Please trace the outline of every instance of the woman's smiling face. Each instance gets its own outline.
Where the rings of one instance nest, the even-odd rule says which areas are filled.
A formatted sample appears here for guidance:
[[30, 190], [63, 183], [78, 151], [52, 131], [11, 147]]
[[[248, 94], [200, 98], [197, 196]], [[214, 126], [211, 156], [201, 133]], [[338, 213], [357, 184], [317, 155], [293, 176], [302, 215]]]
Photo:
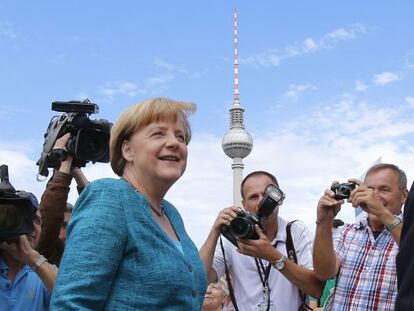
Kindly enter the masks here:
[[123, 151], [124, 158], [133, 165], [135, 171], [139, 174], [144, 174], [144, 176], [160, 180], [164, 182], [173, 183], [183, 174], [186, 168], [188, 152], [184, 128], [180, 121], [160, 121], [151, 123], [136, 131], [129, 140], [124, 142]]

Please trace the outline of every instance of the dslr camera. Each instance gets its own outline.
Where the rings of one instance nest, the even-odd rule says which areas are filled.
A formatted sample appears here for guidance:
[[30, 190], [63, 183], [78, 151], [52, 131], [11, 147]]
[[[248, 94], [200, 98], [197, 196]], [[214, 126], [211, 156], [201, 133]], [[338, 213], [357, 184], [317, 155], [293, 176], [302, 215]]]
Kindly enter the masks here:
[[66, 159], [67, 153], [63, 150], [52, 150], [56, 140], [67, 133], [72, 134], [66, 146], [67, 152], [73, 156], [73, 166], [78, 167], [83, 167], [90, 161], [94, 163], [97, 162], [109, 163], [109, 139], [112, 123], [107, 120], [102, 119], [96, 120], [91, 120], [89, 116], [99, 111], [98, 105], [90, 102], [88, 98], [82, 101], [56, 101], [52, 103], [52, 111], [63, 112], [63, 114], [53, 117], [44, 136], [44, 143], [40, 158], [37, 163], [40, 175], [48, 177], [48, 167], [57, 168], [60, 164], [60, 162]]
[[0, 242], [7, 241], [11, 241], [21, 235], [30, 234], [34, 229], [33, 222], [38, 206], [37, 198], [32, 194], [24, 191], [16, 191], [14, 187], [9, 183], [8, 166], [6, 165], [1, 165], [0, 168]]
[[280, 188], [273, 184], [269, 184], [264, 191], [264, 195], [258, 206], [258, 213], [252, 213], [245, 211], [238, 212], [238, 216], [231, 221], [229, 226], [223, 225], [221, 229], [222, 235], [228, 239], [232, 243], [237, 247], [237, 239], [259, 239], [255, 227], [256, 223], [264, 231], [263, 219], [271, 215], [276, 208], [280, 206], [285, 198], [285, 195]]
[[349, 199], [351, 192], [356, 188], [356, 184], [351, 182], [349, 183], [345, 183], [335, 184], [331, 186], [331, 190], [335, 193], [335, 199], [338, 200], [342, 200]]

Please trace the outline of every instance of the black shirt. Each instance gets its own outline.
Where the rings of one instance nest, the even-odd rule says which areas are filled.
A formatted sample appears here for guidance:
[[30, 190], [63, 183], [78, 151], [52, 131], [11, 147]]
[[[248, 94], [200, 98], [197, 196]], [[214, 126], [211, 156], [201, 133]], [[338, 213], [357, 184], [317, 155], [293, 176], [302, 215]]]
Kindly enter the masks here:
[[404, 209], [404, 219], [400, 243], [400, 250], [397, 256], [397, 266], [398, 288], [398, 293], [396, 301], [395, 311], [410, 311], [414, 310], [414, 183], [413, 181]]

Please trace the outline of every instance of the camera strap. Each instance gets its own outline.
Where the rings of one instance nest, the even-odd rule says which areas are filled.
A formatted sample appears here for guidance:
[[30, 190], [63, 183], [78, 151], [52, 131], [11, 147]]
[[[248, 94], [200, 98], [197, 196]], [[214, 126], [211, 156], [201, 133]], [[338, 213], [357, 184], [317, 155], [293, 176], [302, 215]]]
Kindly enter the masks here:
[[[298, 220], [293, 220], [288, 223], [286, 227], [286, 249], [288, 256], [288, 258], [294, 262], [295, 264], [299, 264], [298, 263], [296, 252], [294, 247], [293, 240], [291, 232], [291, 227], [293, 223], [297, 221]], [[306, 296], [303, 292], [302, 290], [298, 289], [299, 290], [299, 294], [301, 298], [302, 302], [299, 308], [299, 311], [306, 310], [312, 310], [306, 303]]]
[[[263, 286], [263, 292], [267, 297], [267, 311], [269, 310], [270, 306], [270, 292], [271, 290], [268, 284], [268, 281], [271, 269], [271, 264], [269, 263], [265, 269], [264, 265], [262, 260], [255, 258], [256, 266], [258, 270], [259, 276]], [[222, 251], [224, 263], [226, 281], [228, 286], [229, 292], [230, 297], [235, 311], [239, 311], [237, 304], [231, 279], [228, 267], [223, 243], [222, 239], [220, 234], [219, 240], [220, 238], [220, 246]], [[272, 246], [276, 247], [276, 243]]]
[[232, 284], [226, 259], [225, 252], [222, 239], [220, 234], [219, 238], [220, 240], [220, 244], [223, 256], [225, 270], [225, 274], [227, 285], [229, 290], [229, 294], [235, 311], [239, 311], [235, 297], [234, 292], [234, 290]]

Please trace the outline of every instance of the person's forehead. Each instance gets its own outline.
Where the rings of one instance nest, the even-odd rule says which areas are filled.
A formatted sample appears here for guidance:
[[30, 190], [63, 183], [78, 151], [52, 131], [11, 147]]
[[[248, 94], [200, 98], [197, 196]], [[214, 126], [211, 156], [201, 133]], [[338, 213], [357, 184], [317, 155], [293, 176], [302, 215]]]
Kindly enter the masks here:
[[167, 128], [171, 126], [178, 130], [184, 131], [185, 129], [184, 125], [182, 121], [178, 119], [177, 120], [167, 119], [162, 119], [160, 120], [154, 121], [146, 125], [144, 128], [148, 130], [151, 130], [155, 128]]
[[398, 184], [398, 173], [393, 170], [388, 168], [384, 168], [370, 173], [365, 177], [364, 183], [368, 185], [391, 185]]
[[265, 175], [255, 175], [250, 177], [245, 181], [244, 188], [245, 191], [248, 192], [264, 191], [265, 187], [270, 184], [274, 184], [272, 180], [269, 176]]

